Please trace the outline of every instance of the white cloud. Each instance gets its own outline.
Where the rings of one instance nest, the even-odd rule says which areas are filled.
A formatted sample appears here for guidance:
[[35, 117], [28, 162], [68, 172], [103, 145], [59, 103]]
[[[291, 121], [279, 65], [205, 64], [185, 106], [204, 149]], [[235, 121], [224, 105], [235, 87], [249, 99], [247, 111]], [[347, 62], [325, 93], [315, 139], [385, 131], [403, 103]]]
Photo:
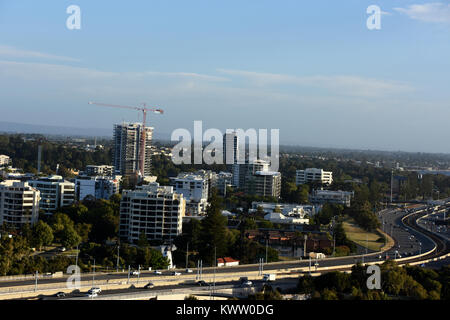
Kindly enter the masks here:
[[0, 45], [0, 56], [16, 58], [32, 58], [45, 59], [63, 61], [70, 61], [75, 62], [80, 60], [78, 59], [68, 57], [49, 54], [35, 51], [23, 50], [10, 46], [4, 45]]
[[309, 76], [295, 76], [283, 74], [263, 73], [249, 71], [222, 69], [218, 69], [219, 72], [230, 75], [246, 78], [256, 85], [263, 86], [281, 84], [292, 84], [303, 87], [314, 87], [328, 90], [341, 95], [368, 97], [384, 96], [394, 93], [400, 93], [414, 90], [406, 84], [394, 81], [390, 81], [349, 75], [337, 75], [325, 76], [321, 75]]
[[450, 4], [446, 4], [439, 2], [433, 2], [435, 3], [419, 4], [414, 4], [409, 6], [405, 8], [395, 8], [393, 9], [399, 12], [405, 14], [412, 19], [418, 20], [426, 22], [443, 23], [450, 23]]

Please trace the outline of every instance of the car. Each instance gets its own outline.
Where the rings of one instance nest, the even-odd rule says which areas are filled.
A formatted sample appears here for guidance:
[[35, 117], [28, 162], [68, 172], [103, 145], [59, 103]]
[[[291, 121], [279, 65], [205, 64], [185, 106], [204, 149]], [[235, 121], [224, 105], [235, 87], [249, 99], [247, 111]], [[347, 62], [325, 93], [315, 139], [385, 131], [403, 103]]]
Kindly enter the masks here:
[[97, 293], [93, 292], [89, 292], [85, 295], [90, 298], [96, 297], [99, 295]]
[[66, 248], [65, 247], [61, 247], [60, 249], [59, 247], [59, 251], [64, 252], [66, 251]]
[[155, 270], [153, 273], [156, 275], [160, 275], [163, 273], [161, 271]]
[[61, 298], [66, 296], [64, 292], [59, 292], [55, 294], [55, 297]]
[[136, 270], [132, 272], [132, 275], [140, 275], [140, 271]]
[[154, 284], [150, 282], [148, 283], [142, 288], [146, 289], [150, 289], [154, 288]]
[[179, 272], [174, 271], [173, 273], [172, 271], [172, 275], [175, 276], [181, 275], [181, 273]]
[[186, 269], [186, 273], [193, 273], [193, 270], [191, 269]]
[[93, 287], [87, 292], [92, 293], [97, 293], [95, 294], [101, 293], [101, 288], [97, 287]]
[[248, 280], [246, 281], [241, 283], [241, 287], [250, 287], [252, 284], [252, 282]]
[[200, 280], [195, 283], [199, 286], [207, 286], [208, 285], [204, 280]]

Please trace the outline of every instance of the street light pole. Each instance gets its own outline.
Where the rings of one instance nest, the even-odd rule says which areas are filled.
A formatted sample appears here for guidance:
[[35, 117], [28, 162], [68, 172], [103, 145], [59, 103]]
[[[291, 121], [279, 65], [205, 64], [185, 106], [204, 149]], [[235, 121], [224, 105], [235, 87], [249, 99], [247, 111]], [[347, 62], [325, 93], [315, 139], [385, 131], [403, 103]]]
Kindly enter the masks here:
[[92, 260], [94, 260], [93, 271], [93, 276], [92, 287], [94, 287], [95, 275], [95, 258]]
[[77, 268], [78, 267], [78, 263], [79, 249], [78, 245], [77, 244], [77, 248], [76, 263]]
[[189, 242], [187, 243], [186, 256], [186, 270], [188, 267], [188, 256], [189, 246]]
[[36, 271], [35, 276], [35, 293], [37, 291], [37, 287], [38, 277], [38, 271]]
[[117, 253], [117, 259], [116, 268], [116, 272], [118, 272], [119, 268], [119, 258], [120, 250], [119, 252], [120, 246], [120, 244], [117, 249], [118, 250]]
[[217, 263], [216, 254], [216, 247], [215, 245], [214, 266], [214, 279], [213, 294], [213, 301], [214, 299], [215, 292], [216, 278], [216, 267]]

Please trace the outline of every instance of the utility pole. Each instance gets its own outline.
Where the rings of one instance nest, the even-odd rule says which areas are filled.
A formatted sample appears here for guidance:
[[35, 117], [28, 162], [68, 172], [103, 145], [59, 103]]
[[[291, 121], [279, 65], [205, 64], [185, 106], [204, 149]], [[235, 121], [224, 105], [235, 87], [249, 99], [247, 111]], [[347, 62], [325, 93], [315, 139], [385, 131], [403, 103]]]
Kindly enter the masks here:
[[139, 264], [138, 269], [138, 274], [137, 283], [139, 283], [140, 273], [140, 269], [141, 269]]
[[79, 249], [78, 248], [79, 248], [77, 244], [77, 249], [76, 261], [76, 265], [78, 268], [78, 263]]
[[130, 264], [128, 270], [128, 275], [127, 284], [129, 284], [130, 274]]
[[309, 256], [309, 274], [311, 277], [311, 256]]
[[266, 253], [265, 251], [266, 254], [265, 259], [265, 263], [269, 262], [268, 261], [268, 241], [266, 238]]
[[213, 301], [214, 299], [215, 292], [216, 280], [216, 267], [217, 263], [216, 254], [216, 247], [215, 245], [214, 266], [214, 280], [213, 295]]
[[92, 287], [94, 287], [95, 275], [95, 258], [94, 258], [93, 273]]
[[390, 201], [392, 205], [393, 197], [393, 170], [391, 170], [391, 184]]
[[117, 249], [118, 250], [117, 253], [117, 259], [116, 268], [116, 272], [118, 272], [119, 268], [119, 257], [120, 251], [119, 253], [120, 246], [120, 244]]
[[36, 271], [35, 276], [35, 293], [37, 291], [37, 287], [38, 277], [38, 271]]
[[189, 246], [189, 242], [187, 243], [186, 256], [186, 270], [188, 267], [188, 256]]

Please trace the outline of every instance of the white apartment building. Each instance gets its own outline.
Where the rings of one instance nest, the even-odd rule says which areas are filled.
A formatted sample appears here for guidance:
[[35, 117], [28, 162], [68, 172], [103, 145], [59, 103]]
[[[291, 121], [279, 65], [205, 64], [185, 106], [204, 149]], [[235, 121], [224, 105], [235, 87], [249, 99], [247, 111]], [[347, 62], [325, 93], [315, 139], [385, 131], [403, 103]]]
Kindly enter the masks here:
[[304, 170], [296, 170], [296, 184], [298, 185], [307, 183], [312, 182], [319, 182], [323, 184], [331, 184], [333, 180], [332, 177], [332, 172], [325, 171], [322, 169], [312, 168], [308, 168]]
[[202, 176], [194, 173], [181, 173], [176, 177], [171, 178], [171, 184], [174, 188], [175, 192], [182, 194], [186, 202], [186, 214], [191, 216], [202, 215], [206, 214], [208, 196], [209, 190], [209, 185], [207, 177]]
[[330, 203], [331, 204], [340, 204], [344, 205], [348, 207], [351, 205], [351, 200], [354, 195], [354, 192], [341, 191], [319, 190], [314, 190], [309, 196], [309, 200], [311, 203], [318, 204]]
[[11, 160], [9, 156], [5, 155], [0, 155], [0, 167], [7, 166], [11, 163]]
[[173, 239], [182, 233], [182, 220], [185, 213], [185, 200], [182, 194], [176, 193], [172, 186], [160, 186], [156, 182], [150, 184], [136, 187], [136, 190], [123, 190], [120, 208], [120, 223], [119, 234], [120, 238], [131, 243], [137, 242], [141, 233], [145, 234], [148, 240], [169, 240]]
[[208, 199], [208, 184], [205, 178], [204, 178], [199, 175], [188, 173], [181, 173], [176, 177], [170, 178], [171, 184], [174, 188], [176, 192], [182, 194], [186, 200], [200, 201], [202, 199]]
[[40, 201], [40, 209], [44, 211], [46, 215], [47, 214], [52, 214], [56, 212], [58, 208], [72, 204], [75, 200], [75, 184], [63, 179], [62, 176], [53, 175], [48, 177], [29, 181], [30, 185], [40, 191], [41, 200]]
[[115, 175], [114, 168], [114, 166], [104, 165], [87, 165], [85, 170], [85, 174], [89, 176], [107, 176], [111, 177]]
[[75, 185], [76, 199], [82, 200], [89, 196], [98, 199], [104, 199], [108, 200], [111, 196], [119, 192], [120, 183], [119, 179], [114, 178], [110, 177], [100, 176], [93, 177], [83, 176], [75, 179]]
[[291, 204], [281, 203], [259, 202], [255, 201], [252, 203], [252, 207], [248, 212], [256, 212], [259, 207], [266, 213], [272, 213], [278, 211], [282, 213], [283, 215], [288, 216], [303, 218], [307, 216], [310, 217], [316, 214], [318, 210], [315, 206], [311, 205]]
[[23, 182], [16, 180], [8, 180], [0, 183], [0, 226], [5, 224], [13, 227], [19, 229], [25, 224], [29, 224], [33, 225], [38, 221], [39, 213], [39, 208], [40, 192], [31, 186], [27, 182]]

